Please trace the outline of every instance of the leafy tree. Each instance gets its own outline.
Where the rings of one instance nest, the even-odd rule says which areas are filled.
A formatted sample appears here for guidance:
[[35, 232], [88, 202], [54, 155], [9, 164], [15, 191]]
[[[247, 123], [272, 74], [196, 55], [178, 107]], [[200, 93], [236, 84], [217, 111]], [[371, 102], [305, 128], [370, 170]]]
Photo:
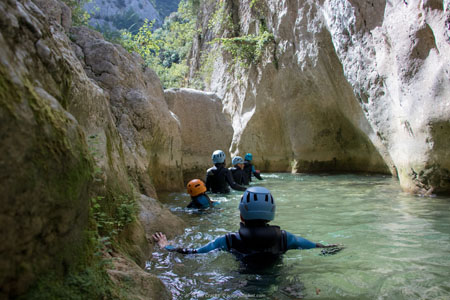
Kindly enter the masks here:
[[126, 30], [122, 30], [122, 39], [120, 42], [129, 52], [134, 51], [142, 56], [145, 61], [146, 65], [155, 70], [160, 78], [164, 88], [177, 87], [181, 87], [186, 85], [186, 77], [188, 70], [187, 63], [187, 59], [195, 32], [195, 27], [196, 17], [194, 13], [193, 4], [193, 0], [182, 0], [179, 4], [178, 11], [165, 19], [165, 21], [162, 27], [152, 32], [153, 22], [145, 21], [136, 34]]
[[83, 25], [87, 26], [90, 18], [90, 14], [83, 8], [85, 4], [90, 2], [92, 0], [63, 0], [64, 3], [69, 6], [72, 12], [72, 23], [74, 26], [78, 26]]

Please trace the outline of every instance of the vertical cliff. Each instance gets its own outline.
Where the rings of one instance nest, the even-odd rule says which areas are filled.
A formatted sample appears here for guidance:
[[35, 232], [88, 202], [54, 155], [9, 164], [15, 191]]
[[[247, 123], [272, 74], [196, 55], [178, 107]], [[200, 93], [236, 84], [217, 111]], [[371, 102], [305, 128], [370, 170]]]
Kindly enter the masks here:
[[[179, 123], [167, 107], [161, 85], [154, 72], [143, 67], [143, 62], [120, 47], [107, 42], [98, 34], [86, 28], [70, 28], [70, 13], [65, 5], [56, 0], [17, 1], [9, 0], [0, 2], [0, 134], [1, 237], [5, 240], [0, 249], [0, 298], [13, 298], [27, 293], [27, 298], [61, 298], [118, 299], [121, 293], [131, 292], [136, 299], [165, 298], [171, 297], [159, 279], [142, 271], [144, 263], [151, 253], [150, 235], [156, 230], [163, 230], [172, 236], [182, 231], [183, 223], [160, 205], [156, 199], [156, 190], [182, 189], [181, 153]], [[143, 284], [130, 285], [129, 277]]]
[[228, 150], [231, 143], [233, 132], [230, 120], [227, 115], [222, 113], [223, 106], [217, 95], [190, 89], [170, 89], [165, 91], [165, 99], [170, 109], [177, 117], [180, 123], [182, 140], [181, 150], [183, 159], [182, 162], [183, 176], [185, 183], [195, 178], [206, 180], [206, 170], [212, 166], [211, 155], [215, 150], [220, 149], [226, 153], [227, 157], [226, 162], [230, 164], [231, 160]]
[[[450, 111], [448, 2], [436, 1], [327, 1], [262, 1], [238, 1], [204, 2], [201, 24], [210, 24], [197, 37], [191, 60], [191, 74], [198, 70], [209, 84], [208, 88], [223, 97], [226, 112], [232, 115], [234, 134], [231, 152], [254, 152], [256, 164], [265, 170], [320, 171], [344, 171], [389, 172], [399, 177], [402, 187], [406, 190], [419, 193], [448, 192], [450, 188], [449, 170], [448, 141]], [[208, 55], [198, 55], [199, 51], [208, 49]]]

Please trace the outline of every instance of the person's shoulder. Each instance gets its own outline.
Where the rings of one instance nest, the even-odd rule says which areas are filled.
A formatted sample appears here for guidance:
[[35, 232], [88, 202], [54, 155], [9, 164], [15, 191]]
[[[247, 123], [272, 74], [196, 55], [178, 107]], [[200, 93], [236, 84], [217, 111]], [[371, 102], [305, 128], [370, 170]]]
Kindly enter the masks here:
[[207, 173], [213, 172], [212, 171], [217, 169], [217, 167], [215, 166], [212, 167], [207, 170]]

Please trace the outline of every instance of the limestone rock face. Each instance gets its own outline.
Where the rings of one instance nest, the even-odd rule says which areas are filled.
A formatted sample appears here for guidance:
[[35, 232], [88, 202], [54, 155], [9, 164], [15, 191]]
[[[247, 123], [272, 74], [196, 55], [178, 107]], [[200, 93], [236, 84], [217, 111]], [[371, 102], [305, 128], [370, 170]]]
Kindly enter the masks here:
[[[141, 65], [119, 50], [108, 52], [98, 65], [91, 63], [96, 51], [87, 51], [70, 41], [63, 26], [61, 5], [53, 7], [54, 1], [21, 1], [9, 0], [0, 2], [0, 148], [2, 154], [0, 158], [0, 235], [4, 241], [0, 249], [0, 298], [13, 298], [24, 293], [35, 281], [37, 277], [50, 270], [62, 274], [91, 254], [83, 252], [87, 249], [90, 202], [92, 195], [110, 195], [113, 201], [116, 196], [138, 193], [155, 196], [154, 183], [161, 182], [161, 188], [172, 186], [182, 187], [182, 175], [179, 167], [170, 167], [175, 158], [180, 162], [179, 151], [171, 154], [169, 145], [181, 144], [178, 123], [167, 108], [159, 81], [150, 70], [142, 71]], [[171, 231], [172, 235], [182, 230], [183, 223], [168, 211], [156, 206], [147, 208], [142, 207], [141, 213], [153, 216], [144, 223], [136, 222], [120, 238], [133, 240], [132, 252], [136, 261], [142, 262], [149, 257], [151, 246], [146, 238], [150, 234], [143, 230], [150, 224], [161, 224], [160, 216], [173, 218]], [[100, 41], [101, 37], [92, 33], [99, 48], [116, 49], [111, 44]], [[49, 7], [55, 8], [48, 17], [42, 12]], [[88, 77], [87, 72], [90, 76], [102, 78], [97, 81]], [[73, 34], [78, 37], [83, 28]], [[154, 276], [153, 282], [160, 281]]]
[[182, 164], [183, 176], [185, 183], [195, 178], [205, 180], [206, 170], [212, 166], [211, 156], [212, 152], [218, 149], [223, 150], [227, 155], [227, 162], [230, 163], [231, 159], [228, 150], [232, 140], [233, 131], [230, 119], [222, 112], [223, 108], [221, 101], [215, 94], [189, 89], [169, 89], [164, 92], [166, 100], [170, 110], [175, 113], [181, 125], [182, 146], [181, 150], [183, 159]]
[[89, 198], [88, 193], [92, 180], [93, 163], [90, 157], [83, 130], [77, 121], [67, 110], [70, 82], [66, 76], [70, 72], [63, 58], [63, 53], [54, 47], [59, 43], [54, 40], [50, 29], [42, 24], [45, 20], [37, 7], [31, 2], [1, 1], [0, 6], [0, 181], [0, 234], [2, 241], [0, 248], [0, 298], [5, 299], [24, 293], [34, 281], [38, 273], [46, 269], [61, 270], [64, 264], [69, 265], [76, 260], [83, 245], [85, 229], [88, 225], [89, 207]]
[[124, 155], [131, 178], [137, 178], [143, 193], [154, 196], [153, 187], [157, 190], [172, 190], [179, 189], [182, 185], [181, 160], [181, 140], [179, 124], [174, 115], [170, 112], [164, 99], [164, 93], [160, 82], [154, 71], [145, 67], [142, 59], [136, 55], [132, 55], [120, 46], [105, 41], [99, 33], [84, 27], [73, 28], [71, 32], [74, 43], [81, 51], [81, 55], [84, 59], [84, 67], [89, 77], [96, 81], [101, 88], [107, 92], [114, 117], [115, 124], [126, 146]]
[[44, 12], [48, 18], [55, 22], [63, 27], [66, 32], [69, 32], [71, 26], [72, 20], [71, 11], [69, 7], [63, 2], [56, 0], [35, 0], [36, 5]]
[[115, 285], [119, 286], [126, 290], [130, 290], [130, 285], [133, 286], [133, 290], [132, 299], [139, 300], [155, 299], [164, 300], [168, 300], [172, 299], [171, 295], [167, 290], [162, 282], [156, 277], [142, 269], [132, 261], [130, 259], [120, 255], [114, 255], [111, 259], [114, 267], [107, 271]]
[[[449, 150], [449, 139], [443, 138], [449, 132], [450, 107], [448, 2], [434, 1], [373, 1], [369, 2], [349, 1], [259, 1], [253, 5], [238, 0], [225, 7], [234, 22], [233, 28], [215, 28], [215, 32], [221, 36], [260, 34], [266, 27], [275, 39], [266, 45], [262, 57], [246, 70], [226, 52], [213, 46], [209, 51], [218, 57], [213, 60], [210, 89], [222, 96], [225, 109], [232, 117], [234, 133], [231, 152], [253, 151], [256, 165], [263, 170], [322, 171], [353, 171], [398, 173], [401, 185], [407, 191], [424, 193], [449, 191]], [[198, 47], [206, 48], [211, 38], [204, 38]], [[211, 33], [202, 32], [202, 37], [209, 37]], [[199, 63], [194, 58], [193, 69]], [[214, 15], [205, 13], [206, 18]]]

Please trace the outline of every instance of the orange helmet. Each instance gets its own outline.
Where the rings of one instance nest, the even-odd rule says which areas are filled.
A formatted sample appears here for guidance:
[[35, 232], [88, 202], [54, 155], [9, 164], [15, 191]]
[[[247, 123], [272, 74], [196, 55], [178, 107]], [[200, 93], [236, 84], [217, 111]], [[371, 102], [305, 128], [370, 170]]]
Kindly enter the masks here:
[[193, 197], [197, 196], [203, 193], [207, 190], [205, 185], [203, 181], [199, 179], [192, 179], [187, 185], [187, 192]]

